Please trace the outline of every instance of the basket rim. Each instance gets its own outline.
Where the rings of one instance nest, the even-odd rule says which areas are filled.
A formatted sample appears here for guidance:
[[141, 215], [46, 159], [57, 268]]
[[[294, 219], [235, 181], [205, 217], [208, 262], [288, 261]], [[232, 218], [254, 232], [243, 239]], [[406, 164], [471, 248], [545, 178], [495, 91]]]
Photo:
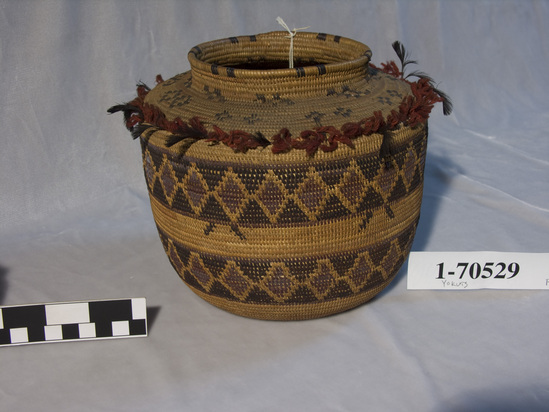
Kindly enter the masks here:
[[[214, 73], [221, 76], [255, 79], [297, 78], [319, 75], [319, 66], [328, 73], [344, 72], [368, 67], [372, 54], [371, 49], [366, 45], [358, 41], [345, 37], [323, 33], [305, 32], [298, 32], [294, 39], [294, 55], [301, 56], [314, 57], [318, 59], [319, 63], [292, 68], [260, 69], [246, 69], [234, 67], [235, 65], [222, 63], [223, 60], [232, 59], [244, 63], [249, 62], [249, 51], [260, 52], [264, 55], [276, 56], [280, 54], [280, 49], [287, 56], [290, 43], [287, 37], [287, 32], [281, 31], [274, 31], [255, 35], [231, 37], [205, 42], [193, 47], [188, 53], [188, 59], [192, 69], [206, 73]], [[335, 53], [330, 59], [338, 61], [324, 63], [319, 62], [328, 57], [326, 53], [331, 51]], [[279, 59], [266, 60], [283, 62]]]

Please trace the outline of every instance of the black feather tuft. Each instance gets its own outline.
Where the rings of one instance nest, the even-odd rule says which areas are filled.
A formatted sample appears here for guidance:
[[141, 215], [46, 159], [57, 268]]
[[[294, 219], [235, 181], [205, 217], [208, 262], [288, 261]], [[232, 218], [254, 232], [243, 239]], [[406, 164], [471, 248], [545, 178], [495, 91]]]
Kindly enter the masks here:
[[177, 143], [183, 143], [178, 147], [179, 153], [180, 155], [185, 154], [187, 150], [191, 147], [191, 145], [201, 139], [198, 139], [194, 138], [184, 137], [180, 135], [171, 135], [166, 142], [166, 146], [169, 147], [173, 146]]
[[106, 111], [110, 114], [117, 113], [117, 112], [126, 110], [127, 105], [122, 105], [116, 105], [111, 107]]
[[405, 76], [405, 78], [412, 76], [422, 79], [426, 79], [429, 83], [433, 83], [434, 82], [433, 78], [424, 72], [420, 71], [414, 71]]
[[409, 57], [408, 53], [404, 47], [399, 41], [394, 41], [396, 42], [393, 42], [392, 46], [399, 59], [401, 63], [401, 72], [404, 74], [406, 66], [410, 64], [417, 64], [417, 61], [413, 60], [410, 60]]
[[[184, 136], [179, 134], [171, 134], [167, 139], [165, 145], [168, 147], [170, 147], [186, 139], [187, 137]], [[192, 139], [195, 141], [198, 139]]]
[[133, 139], [137, 139], [138, 138], [142, 135], [144, 131], [150, 128], [152, 126], [148, 125], [139, 124], [135, 126], [134, 126], [131, 131], [131, 135]]
[[402, 63], [404, 61], [406, 56], [406, 52], [404, 46], [397, 40], [392, 43], [392, 46], [393, 48]]
[[404, 76], [405, 67], [410, 64], [417, 64], [417, 61], [409, 59], [409, 55], [404, 47], [399, 41], [394, 41], [392, 46], [399, 59], [401, 63], [401, 71], [403, 79], [407, 79], [410, 77], [416, 77], [420, 79], [426, 79], [429, 83], [435, 93], [436, 93], [442, 98], [443, 110], [444, 115], [450, 115], [453, 109], [453, 105], [448, 95], [435, 87], [433, 78], [424, 72], [420, 71], [414, 71]]
[[258, 131], [254, 136], [257, 141], [258, 141], [259, 145], [265, 147], [270, 145], [271, 143], [262, 133]]
[[137, 113], [141, 112], [139, 107], [128, 104], [120, 104], [122, 105], [117, 105], [113, 106], [107, 110], [109, 114], [112, 114], [120, 111], [124, 112], [124, 115], [128, 114], [130, 115], [133, 113]]
[[145, 89], [145, 90], [149, 91], [151, 90], [149, 86], [147, 86], [144, 82], [140, 81], [139, 81], [136, 86], [136, 87], [140, 88], [138, 87], [144, 87]]
[[193, 143], [194, 144], [199, 139], [187, 138], [183, 140], [183, 144], [178, 148], [179, 152], [178, 154], [178, 158], [181, 159], [186, 153]]
[[141, 114], [141, 110], [139, 107], [131, 105], [132, 104], [120, 104], [122, 105], [117, 105], [113, 106], [106, 111], [110, 114], [112, 114], [118, 112], [123, 112], [124, 118], [124, 122], [127, 124], [133, 114], [138, 113], [136, 114]]
[[444, 115], [448, 115], [452, 113], [453, 108], [453, 104], [449, 96], [438, 88], [433, 87], [433, 90], [444, 100], [442, 101], [443, 107], [443, 113]]

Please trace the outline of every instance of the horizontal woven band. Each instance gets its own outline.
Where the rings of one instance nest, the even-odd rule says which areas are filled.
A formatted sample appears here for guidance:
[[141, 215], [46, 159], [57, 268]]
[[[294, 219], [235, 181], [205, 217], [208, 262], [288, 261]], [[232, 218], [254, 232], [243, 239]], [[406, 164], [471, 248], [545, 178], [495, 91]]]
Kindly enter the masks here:
[[[224, 299], [229, 307], [239, 302], [250, 308], [258, 305], [276, 310], [281, 306], [288, 305], [288, 309], [298, 308], [302, 305], [309, 305], [332, 302], [331, 307], [344, 306], [349, 309], [348, 303], [353, 302], [367, 300], [370, 293], [377, 293], [393, 279], [408, 255], [418, 220], [414, 221], [397, 236], [373, 247], [357, 251], [337, 253], [319, 258], [306, 255], [292, 258], [282, 257], [278, 259], [257, 258], [224, 258], [215, 253], [209, 254], [195, 252], [186, 248], [167, 236], [159, 229], [160, 237], [172, 264], [183, 280], [194, 290], [215, 300]], [[313, 317], [324, 316], [316, 310]]]
[[371, 289], [345, 298], [333, 300], [311, 303], [285, 304], [276, 305], [256, 303], [245, 303], [238, 301], [227, 300], [226, 298], [214, 296], [203, 292], [189, 285], [191, 290], [203, 299], [219, 308], [241, 316], [258, 319], [267, 320], [281, 320], [288, 321], [313, 319], [333, 315], [353, 308], [367, 302], [373, 298], [387, 286], [394, 278], [390, 278]]
[[[394, 237], [407, 225], [419, 218], [419, 206], [421, 202], [422, 188], [417, 188], [414, 192], [400, 201], [390, 205], [395, 217], [389, 220], [385, 208], [377, 208], [368, 219], [366, 213], [320, 223], [316, 222], [300, 225], [277, 225], [263, 224], [255, 226], [247, 226], [218, 223], [214, 225], [210, 222], [179, 214], [162, 205], [156, 199], [151, 198], [152, 211], [159, 229], [183, 246], [199, 252], [216, 253], [221, 256], [246, 257], [257, 255], [272, 259], [309, 255], [319, 257], [338, 251], [351, 251], [375, 246], [380, 240]], [[375, 237], [371, 236], [371, 232], [377, 233]]]

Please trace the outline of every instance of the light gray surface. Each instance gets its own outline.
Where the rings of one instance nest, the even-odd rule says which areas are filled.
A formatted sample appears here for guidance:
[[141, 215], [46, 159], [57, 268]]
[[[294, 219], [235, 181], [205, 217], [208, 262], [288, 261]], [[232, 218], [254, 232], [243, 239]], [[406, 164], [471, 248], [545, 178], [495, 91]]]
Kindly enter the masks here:
[[137, 80], [152, 84], [158, 72], [166, 79], [189, 68], [186, 52], [197, 43], [225, 37], [277, 30], [276, 16], [281, 15], [289, 25], [354, 38], [372, 47], [374, 64], [396, 58], [390, 44], [400, 39], [420, 64], [454, 100], [455, 112], [446, 118], [436, 106], [431, 118], [424, 202], [414, 250], [435, 251], [494, 250], [520, 252], [548, 252], [549, 237], [549, 75], [549, 2], [543, 1], [212, 1], [0, 1], [0, 123], [2, 132], [0, 158], [0, 305], [144, 296], [155, 314], [148, 338], [52, 344], [0, 348], [0, 404], [2, 410], [117, 411], [471, 411], [549, 411], [548, 291], [496, 291], [443, 292], [406, 290], [406, 265], [392, 285], [371, 303], [338, 316], [306, 322], [267, 322], [245, 319], [221, 311], [200, 300], [177, 278], [160, 244], [149, 207], [138, 143], [131, 141], [119, 115], [107, 116], [108, 106], [133, 99]]

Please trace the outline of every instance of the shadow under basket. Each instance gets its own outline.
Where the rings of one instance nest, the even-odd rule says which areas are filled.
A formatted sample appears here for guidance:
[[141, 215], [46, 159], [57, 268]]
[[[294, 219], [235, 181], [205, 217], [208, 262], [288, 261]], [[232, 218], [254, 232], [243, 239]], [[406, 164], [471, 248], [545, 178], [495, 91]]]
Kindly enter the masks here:
[[110, 110], [124, 112], [127, 126], [141, 142], [144, 170], [153, 213], [162, 244], [175, 270], [193, 292], [217, 307], [242, 316], [272, 320], [298, 320], [322, 317], [351, 309], [373, 298], [392, 281], [409, 254], [420, 214], [429, 111], [440, 98], [428, 84], [413, 83], [370, 64], [371, 49], [361, 43], [338, 36], [314, 33], [298, 33], [294, 40], [295, 68], [282, 68], [279, 63], [287, 59], [289, 42], [284, 31], [212, 41], [194, 47], [188, 55], [192, 70], [165, 81], [160, 78], [152, 90], [140, 84], [136, 100]]

